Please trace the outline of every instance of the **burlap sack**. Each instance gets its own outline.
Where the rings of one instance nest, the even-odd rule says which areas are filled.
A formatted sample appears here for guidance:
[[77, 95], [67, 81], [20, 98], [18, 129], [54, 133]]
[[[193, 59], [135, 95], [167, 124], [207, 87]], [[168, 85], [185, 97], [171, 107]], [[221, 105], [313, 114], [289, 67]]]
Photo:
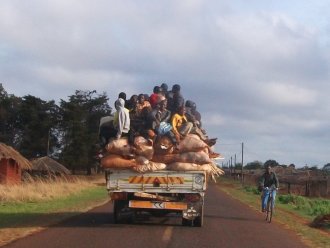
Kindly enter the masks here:
[[202, 151], [198, 151], [200, 152], [188, 152], [180, 154], [177, 157], [175, 162], [182, 162], [199, 164], [203, 164], [210, 163], [212, 162], [208, 154]]
[[173, 144], [169, 137], [165, 136], [161, 136], [163, 137], [158, 138], [155, 143], [154, 146], [155, 154], [161, 154], [165, 155], [166, 154], [170, 154], [172, 153], [174, 148], [173, 145]]
[[191, 170], [195, 171], [197, 170], [201, 170], [201, 166], [197, 164], [184, 162], [175, 162], [170, 164], [169, 164], [167, 168], [170, 170], [177, 171], [187, 171]]
[[145, 165], [149, 164], [149, 160], [146, 158], [142, 156], [138, 156], [134, 159], [136, 160], [136, 164], [139, 165]]
[[180, 141], [178, 147], [179, 153], [190, 152], [194, 152], [199, 151], [204, 149], [209, 146], [196, 135], [190, 134], [187, 135], [187, 136]]
[[134, 151], [136, 155], [142, 156], [148, 159], [152, 159], [154, 153], [154, 149], [151, 143], [143, 137], [141, 136], [137, 136], [134, 141], [135, 151]]
[[109, 168], [124, 169], [131, 168], [136, 166], [136, 162], [135, 159], [126, 159], [119, 155], [116, 155], [110, 154], [101, 159], [101, 166], [104, 168]]
[[156, 171], [161, 170], [165, 170], [167, 167], [167, 165], [163, 163], [158, 163], [150, 161], [149, 162], [148, 164], [138, 165], [132, 169], [134, 170], [141, 173]]
[[129, 145], [128, 140], [126, 137], [123, 137], [123, 138], [111, 140], [106, 146], [106, 151], [111, 154], [122, 155], [120, 156], [131, 157], [135, 155], [132, 152], [132, 147]]
[[204, 171], [208, 173], [212, 173], [212, 168], [211, 164], [205, 164], [201, 165], [193, 163], [177, 162], [176, 162], [168, 165], [167, 168], [168, 170], [179, 171]]
[[151, 160], [151, 161], [156, 162], [164, 163], [167, 164], [175, 162], [178, 160], [179, 154], [164, 154], [166, 155], [159, 154], [155, 154]]

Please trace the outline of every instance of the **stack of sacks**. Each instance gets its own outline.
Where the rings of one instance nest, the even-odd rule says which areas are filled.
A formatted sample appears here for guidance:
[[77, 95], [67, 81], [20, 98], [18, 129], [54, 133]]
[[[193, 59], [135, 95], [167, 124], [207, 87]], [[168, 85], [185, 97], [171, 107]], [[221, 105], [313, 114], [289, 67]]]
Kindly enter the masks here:
[[216, 176], [222, 175], [224, 172], [219, 168], [216, 165], [211, 158], [213, 154], [210, 147], [196, 135], [190, 134], [183, 138], [178, 146], [179, 147], [174, 147], [170, 139], [165, 136], [162, 137], [154, 144], [147, 140], [141, 136], [136, 137], [132, 146], [128, 142], [127, 138], [123, 138], [109, 142], [106, 148], [108, 154], [101, 160], [101, 164], [104, 168], [131, 169], [142, 173], [160, 170], [169, 170], [180, 171], [199, 170], [206, 171], [214, 180]]
[[142, 173], [143, 172], [162, 170], [166, 169], [166, 164], [157, 162], [150, 161], [154, 155], [154, 149], [152, 143], [141, 136], [139, 136], [134, 139], [134, 144], [130, 145], [127, 138], [122, 138], [117, 140], [113, 140], [108, 143], [106, 147], [107, 152], [101, 160], [101, 166], [104, 168], [129, 169], [131, 169]]
[[215, 180], [215, 176], [219, 176], [224, 174], [223, 170], [222, 170], [214, 163], [213, 159], [213, 154], [212, 148], [207, 145], [204, 141], [202, 141], [198, 135], [190, 134], [180, 141], [179, 145], [175, 149], [167, 137], [162, 137], [159, 142], [155, 146], [155, 154], [152, 160], [158, 162], [163, 162], [167, 164], [167, 170], [180, 171], [198, 170], [205, 171]]

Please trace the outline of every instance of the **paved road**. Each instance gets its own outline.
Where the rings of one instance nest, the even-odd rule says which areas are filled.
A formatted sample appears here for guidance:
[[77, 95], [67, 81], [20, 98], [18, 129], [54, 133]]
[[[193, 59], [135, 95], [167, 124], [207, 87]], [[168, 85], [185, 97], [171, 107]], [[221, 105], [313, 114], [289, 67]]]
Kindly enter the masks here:
[[116, 247], [114, 248], [129, 247], [151, 247], [155, 248], [160, 247], [200, 248], [211, 247], [233, 247], [256, 248], [260, 247], [303, 248], [305, 246], [294, 233], [284, 229], [275, 223], [268, 224], [264, 220], [264, 216], [260, 213], [253, 210], [228, 196], [217, 188], [215, 185], [210, 185], [207, 192], [206, 200], [204, 225], [202, 228], [194, 227], [181, 227], [181, 218], [174, 216], [159, 218], [152, 218], [136, 224], [127, 225], [129, 224], [116, 225], [112, 224], [112, 204], [108, 203], [89, 212], [75, 217], [43, 231], [22, 239], [16, 241], [6, 246], [8, 248], [44, 247], [48, 248], [69, 247], [71, 248], [76, 247], [82, 248], [87, 247]]

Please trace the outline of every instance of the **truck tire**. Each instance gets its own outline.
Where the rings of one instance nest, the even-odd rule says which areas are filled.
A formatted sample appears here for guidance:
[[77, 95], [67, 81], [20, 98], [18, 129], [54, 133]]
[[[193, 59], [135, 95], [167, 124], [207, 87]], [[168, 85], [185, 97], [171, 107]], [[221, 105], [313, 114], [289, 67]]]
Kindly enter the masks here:
[[195, 227], [201, 227], [203, 226], [204, 214], [204, 206], [201, 206], [200, 212], [200, 216], [199, 216], [194, 219], [194, 223], [193, 223]]
[[182, 226], [192, 226], [193, 222], [192, 220], [186, 219], [182, 217]]
[[114, 224], [116, 224], [120, 223], [120, 218], [119, 214], [123, 206], [122, 201], [116, 200], [114, 200], [113, 205], [113, 220]]
[[133, 216], [123, 217], [121, 215], [123, 209], [127, 209], [128, 207], [128, 201], [126, 200], [116, 200], [114, 201], [113, 210], [113, 220], [114, 224], [131, 223], [133, 222]]

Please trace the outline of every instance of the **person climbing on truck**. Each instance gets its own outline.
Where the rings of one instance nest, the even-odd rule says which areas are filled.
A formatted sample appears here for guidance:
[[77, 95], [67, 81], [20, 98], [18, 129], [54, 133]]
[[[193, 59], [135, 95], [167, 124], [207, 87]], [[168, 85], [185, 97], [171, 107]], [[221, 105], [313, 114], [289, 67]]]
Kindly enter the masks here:
[[130, 129], [130, 118], [128, 109], [127, 109], [124, 107], [125, 103], [124, 99], [120, 98], [118, 98], [115, 103], [115, 107], [117, 111], [116, 110], [114, 122], [114, 127], [117, 131], [115, 139], [119, 139], [122, 137], [129, 137], [129, 141], [132, 141], [129, 143], [133, 143], [134, 142], [130, 139], [131, 134]]

